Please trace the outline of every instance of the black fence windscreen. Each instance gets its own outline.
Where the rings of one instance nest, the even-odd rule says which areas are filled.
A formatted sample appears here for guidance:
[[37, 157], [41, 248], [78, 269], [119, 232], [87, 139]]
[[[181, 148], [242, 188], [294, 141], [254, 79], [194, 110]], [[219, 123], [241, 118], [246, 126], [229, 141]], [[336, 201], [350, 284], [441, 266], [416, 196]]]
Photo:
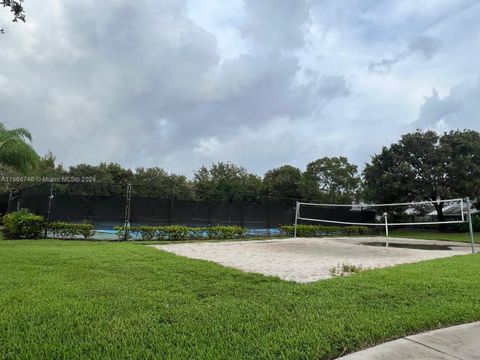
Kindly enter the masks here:
[[[168, 225], [206, 226], [215, 225], [236, 225], [251, 229], [273, 229], [293, 224], [295, 217], [295, 200], [269, 197], [238, 197], [232, 200], [222, 199], [206, 201], [151, 197], [136, 191], [134, 185], [129, 197], [125, 187], [118, 187], [117, 192], [105, 197], [83, 191], [76, 191], [75, 187], [55, 184], [43, 184], [17, 191], [0, 194], [0, 212], [4, 213], [26, 208], [37, 214], [42, 215], [50, 221], [61, 221], [77, 223], [90, 222], [99, 230], [111, 230], [128, 222], [132, 225], [145, 225], [149, 226]], [[348, 208], [302, 207], [301, 217], [352, 222], [375, 222], [375, 213], [371, 211], [352, 211]], [[129, 216], [126, 215], [127, 202], [130, 206]], [[300, 223], [309, 223], [302, 220]]]
[[[300, 208], [300, 217], [302, 218], [317, 219], [355, 223], [375, 223], [376, 212], [371, 210], [362, 210], [351, 207], [339, 207], [317, 206], [302, 205]], [[303, 223], [320, 223], [317, 221], [312, 222], [308, 221], [303, 221]]]

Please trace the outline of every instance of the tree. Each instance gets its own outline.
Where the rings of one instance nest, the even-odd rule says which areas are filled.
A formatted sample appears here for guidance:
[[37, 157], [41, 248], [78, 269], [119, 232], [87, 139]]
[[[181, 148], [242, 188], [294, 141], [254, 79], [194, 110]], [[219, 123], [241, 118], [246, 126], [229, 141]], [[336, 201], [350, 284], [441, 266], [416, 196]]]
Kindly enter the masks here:
[[[480, 192], [480, 133], [471, 130], [457, 131], [451, 131], [440, 136], [432, 130], [423, 132], [419, 130], [413, 133], [403, 135], [399, 141], [389, 147], [384, 147], [380, 153], [372, 157], [371, 163], [366, 165], [364, 172], [364, 195], [366, 199], [377, 202], [420, 201], [424, 200], [433, 201], [439, 199], [444, 199], [471, 196], [478, 199]], [[443, 209], [444, 203], [433, 203], [440, 221], [444, 220]]]
[[245, 196], [260, 193], [262, 183], [260, 178], [253, 174], [249, 174], [245, 168], [229, 163], [220, 162], [207, 167], [203, 166], [194, 174], [194, 188], [197, 198], [202, 200], [225, 199], [232, 200], [241, 198]]
[[4, 8], [10, 8], [10, 12], [14, 13], [13, 14], [13, 18], [12, 21], [14, 22], [18, 22], [18, 20], [25, 22], [26, 20], [26, 16], [24, 10], [23, 4], [23, 0], [2, 0], [0, 3]]
[[12, 167], [15, 170], [21, 173], [25, 173], [30, 170], [34, 169], [38, 163], [39, 157], [30, 144], [32, 140], [32, 136], [28, 130], [24, 128], [7, 129], [3, 123], [0, 123], [0, 163], [4, 165]]
[[284, 165], [266, 172], [263, 179], [263, 184], [264, 192], [272, 196], [277, 197], [294, 198], [298, 199], [301, 197], [300, 186], [302, 175], [301, 171], [296, 167], [289, 165]]
[[108, 192], [113, 195], [120, 194], [124, 194], [126, 190], [128, 184], [132, 183], [133, 177], [133, 172], [129, 169], [123, 168], [120, 164], [116, 163], [100, 163], [99, 168], [100, 172], [104, 177], [100, 180], [106, 182], [107, 186]]
[[120, 165], [116, 163], [101, 163], [97, 166], [82, 163], [71, 167], [70, 166], [67, 176], [74, 178], [86, 179], [90, 180], [95, 179], [91, 182], [87, 181], [82, 181], [79, 183], [72, 183], [67, 186], [70, 192], [75, 193], [79, 193], [87, 195], [92, 195], [109, 196], [122, 195], [126, 193], [127, 184], [131, 183], [133, 178], [133, 172], [129, 169], [125, 169]]
[[357, 172], [357, 166], [349, 163], [347, 157], [324, 157], [309, 163], [303, 176], [301, 184], [302, 192], [302, 197], [308, 200], [319, 201], [333, 203], [348, 203], [352, 201], [356, 198], [360, 182], [360, 178]]
[[82, 163], [69, 167], [67, 175], [68, 177], [77, 178], [94, 178], [96, 182], [84, 182], [67, 184], [66, 187], [70, 193], [78, 194], [107, 196], [112, 195], [109, 188], [109, 178], [105, 171], [105, 168], [99, 168], [101, 167]]
[[444, 134], [440, 139], [440, 147], [443, 148], [445, 153], [444, 158], [449, 191], [448, 196], [464, 198], [468, 196], [474, 199], [478, 209], [480, 204], [480, 133], [472, 130], [465, 130], [463, 131], [452, 131]]
[[135, 171], [133, 182], [134, 184], [134, 194], [142, 196], [153, 196], [166, 198], [173, 197], [179, 199], [190, 199], [193, 197], [192, 186], [185, 176], [181, 175], [167, 173], [164, 169], [158, 167], [148, 168], [139, 167]]
[[59, 178], [66, 175], [67, 173], [63, 168], [63, 164], [56, 165], [56, 158], [50, 150], [47, 154], [40, 158], [38, 165], [35, 172], [36, 176], [41, 177]]

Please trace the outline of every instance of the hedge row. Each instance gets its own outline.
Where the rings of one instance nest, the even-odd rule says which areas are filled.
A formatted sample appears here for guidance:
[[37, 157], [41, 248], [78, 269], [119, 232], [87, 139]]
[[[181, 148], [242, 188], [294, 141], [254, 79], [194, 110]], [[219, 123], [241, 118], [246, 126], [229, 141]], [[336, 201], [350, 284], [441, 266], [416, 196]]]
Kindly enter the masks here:
[[[239, 238], [245, 235], [246, 229], [238, 226], [191, 227], [176, 225], [171, 225], [169, 226], [135, 226], [129, 227], [119, 226], [115, 227], [117, 237], [121, 240], [140, 240], [144, 241], [161, 240], [179, 240], [210, 239], [230, 239]], [[331, 235], [363, 235], [368, 233], [368, 228], [363, 226], [348, 226], [344, 227], [334, 226], [302, 225], [297, 225], [297, 236], [302, 237], [313, 237]], [[289, 225], [281, 226], [282, 235], [293, 236], [294, 232], [294, 226]]]
[[[33, 214], [27, 209], [21, 209], [21, 210], [9, 213], [3, 216], [3, 223], [10, 236], [13, 238], [34, 239], [42, 237], [42, 234], [45, 230], [46, 224], [45, 220], [42, 216]], [[88, 223], [83, 223], [79, 224], [75, 223], [59, 222], [53, 222], [48, 224], [48, 229], [54, 237], [67, 239], [81, 236], [86, 239], [93, 237], [95, 230], [93, 225]]]
[[[243, 237], [247, 230], [239, 226], [190, 227], [177, 225], [171, 225], [169, 226], [135, 226], [128, 228], [121, 226], [115, 227], [116, 234], [120, 240], [126, 240], [138, 239], [146, 241], [156, 240], [207, 239], [233, 239]], [[46, 225], [43, 217], [38, 215], [32, 214], [28, 209], [22, 209], [18, 211], [6, 214], [3, 219], [4, 226], [13, 238], [39, 238], [44, 230]], [[297, 225], [297, 236], [302, 237], [313, 237], [331, 235], [362, 235], [368, 233], [368, 228], [363, 226], [348, 226], [344, 227], [311, 225]], [[88, 223], [79, 224], [63, 222], [53, 222], [48, 225], [49, 230], [53, 236], [66, 239], [71, 238], [75, 238], [80, 236], [86, 239], [93, 237], [95, 230], [93, 225]], [[289, 236], [293, 236], [294, 232], [294, 225], [281, 226], [282, 234]]]
[[[316, 237], [330, 235], [345, 235], [349, 236], [354, 235], [364, 235], [368, 233], [369, 229], [364, 226], [347, 226], [343, 227], [337, 226], [310, 225], [309, 225], [299, 224], [297, 227], [297, 237]], [[285, 225], [280, 227], [283, 233], [288, 236], [294, 236], [294, 226], [290, 225]]]
[[49, 230], [55, 238], [71, 239], [81, 235], [85, 239], [92, 238], [95, 234], [95, 229], [93, 225], [89, 223], [77, 223], [57, 222], [53, 222], [48, 225]]
[[158, 240], [176, 240], [209, 239], [230, 239], [239, 238], [243, 236], [245, 232], [244, 228], [237, 226], [222, 226], [200, 227], [191, 227], [176, 225], [171, 225], [167, 226], [133, 226], [129, 228], [122, 226], [116, 226], [115, 229], [117, 237], [121, 240], [130, 240], [137, 239], [145, 241]]

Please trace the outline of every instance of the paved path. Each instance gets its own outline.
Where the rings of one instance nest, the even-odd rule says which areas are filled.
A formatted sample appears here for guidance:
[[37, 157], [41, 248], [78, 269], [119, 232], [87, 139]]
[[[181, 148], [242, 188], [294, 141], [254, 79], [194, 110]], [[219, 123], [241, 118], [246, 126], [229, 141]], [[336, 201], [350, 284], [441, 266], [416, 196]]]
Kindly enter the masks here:
[[412, 359], [410, 360], [422, 359], [437, 360], [480, 359], [480, 322], [456, 326], [407, 337], [390, 342], [339, 358], [345, 360], [377, 360], [384, 359], [395, 360]]

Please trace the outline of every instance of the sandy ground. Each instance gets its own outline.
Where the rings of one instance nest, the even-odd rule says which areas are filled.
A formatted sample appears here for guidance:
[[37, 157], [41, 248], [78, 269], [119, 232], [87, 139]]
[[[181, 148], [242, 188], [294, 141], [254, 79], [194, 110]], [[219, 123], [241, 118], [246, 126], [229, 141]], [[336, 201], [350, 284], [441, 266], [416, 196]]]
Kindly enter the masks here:
[[248, 272], [252, 272], [279, 277], [285, 280], [300, 282], [309, 282], [332, 277], [330, 269], [346, 264], [360, 266], [364, 269], [387, 267], [404, 263], [411, 263], [419, 261], [465, 254], [469, 254], [471, 250], [468, 244], [452, 242], [393, 238], [388, 239], [390, 243], [399, 244], [410, 244], [449, 245], [449, 250], [426, 250], [392, 247], [384, 247], [365, 245], [361, 243], [376, 242], [385, 242], [386, 238], [378, 237], [339, 237], [337, 238], [306, 238], [270, 240], [191, 243], [159, 245], [154, 245], [155, 248], [191, 258], [207, 260]]

